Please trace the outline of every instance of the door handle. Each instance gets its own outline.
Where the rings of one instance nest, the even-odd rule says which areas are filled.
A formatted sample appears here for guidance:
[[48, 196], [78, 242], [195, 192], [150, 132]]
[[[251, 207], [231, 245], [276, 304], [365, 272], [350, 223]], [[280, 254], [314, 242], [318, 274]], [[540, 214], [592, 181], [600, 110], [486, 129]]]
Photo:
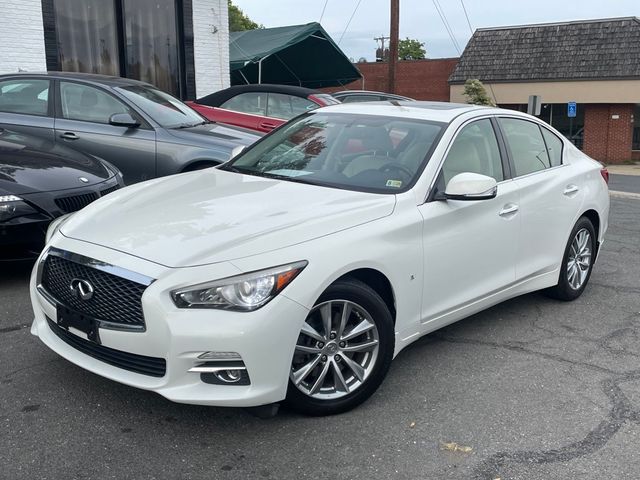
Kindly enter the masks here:
[[514, 214], [519, 210], [519, 206], [515, 204], [506, 204], [499, 213], [500, 216], [508, 216]]
[[276, 128], [276, 125], [268, 122], [263, 122], [259, 125], [263, 128], [269, 129], [273, 129]]
[[61, 138], [68, 140], [76, 140], [80, 138], [74, 133], [72, 132], [63, 132], [65, 133], [61, 134]]
[[575, 185], [571, 184], [569, 185], [567, 185], [563, 193], [566, 196], [571, 196], [571, 195], [576, 193], [579, 191], [579, 187]]

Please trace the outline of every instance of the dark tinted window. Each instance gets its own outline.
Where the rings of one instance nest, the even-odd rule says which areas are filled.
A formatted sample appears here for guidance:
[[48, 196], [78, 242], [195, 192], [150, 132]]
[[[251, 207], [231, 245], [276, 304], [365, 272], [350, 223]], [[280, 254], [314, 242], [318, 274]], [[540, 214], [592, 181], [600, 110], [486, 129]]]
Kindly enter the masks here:
[[116, 21], [116, 8], [114, 0], [54, 0], [56, 31], [60, 64], [63, 71], [85, 72], [112, 75], [119, 75], [119, 57]]
[[129, 109], [121, 102], [111, 95], [97, 88], [81, 84], [66, 82], [60, 82], [60, 89], [61, 95], [60, 104], [62, 112], [62, 117], [66, 119], [108, 124], [111, 115], [119, 113], [130, 113]]
[[465, 172], [481, 174], [494, 178], [498, 182], [504, 180], [500, 151], [493, 127], [489, 119], [474, 122], [464, 127], [456, 137], [448, 153], [442, 168], [442, 174], [445, 186], [455, 175]]
[[562, 156], [563, 144], [561, 140], [554, 134], [545, 128], [541, 128], [543, 134], [551, 164], [552, 167], [562, 165]]
[[15, 79], [0, 82], [0, 111], [4, 112], [46, 116], [48, 112], [48, 103], [49, 81], [36, 79]]
[[520, 176], [543, 170], [550, 167], [550, 162], [540, 128], [536, 123], [524, 120], [509, 118], [501, 118], [499, 121], [509, 148], [515, 168], [515, 175]]

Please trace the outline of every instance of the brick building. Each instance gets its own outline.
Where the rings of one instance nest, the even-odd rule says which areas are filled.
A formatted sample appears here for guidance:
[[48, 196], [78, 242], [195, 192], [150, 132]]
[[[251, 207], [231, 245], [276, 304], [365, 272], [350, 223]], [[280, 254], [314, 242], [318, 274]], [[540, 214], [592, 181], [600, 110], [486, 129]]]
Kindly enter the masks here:
[[[448, 80], [458, 62], [458, 58], [446, 58], [444, 59], [434, 59], [403, 61], [398, 62], [396, 74], [396, 86], [395, 93], [419, 100], [448, 101], [450, 96]], [[341, 87], [324, 89], [329, 92], [334, 92], [344, 90], [352, 90], [363, 89], [388, 92], [388, 62], [368, 62], [356, 64], [364, 78]]]
[[0, 18], [0, 74], [21, 71], [78, 71], [122, 76], [147, 81], [183, 99], [192, 99], [229, 86], [229, 41], [227, 0], [3, 0]]
[[[467, 79], [480, 79], [499, 106], [526, 111], [529, 95], [541, 95], [542, 111], [540, 117], [555, 127], [593, 158], [606, 162], [615, 163], [640, 157], [640, 19], [633, 17], [623, 18], [479, 29], [474, 33], [449, 80], [451, 101], [464, 102], [463, 85]], [[575, 118], [568, 115], [568, 102], [577, 102], [577, 110]]]

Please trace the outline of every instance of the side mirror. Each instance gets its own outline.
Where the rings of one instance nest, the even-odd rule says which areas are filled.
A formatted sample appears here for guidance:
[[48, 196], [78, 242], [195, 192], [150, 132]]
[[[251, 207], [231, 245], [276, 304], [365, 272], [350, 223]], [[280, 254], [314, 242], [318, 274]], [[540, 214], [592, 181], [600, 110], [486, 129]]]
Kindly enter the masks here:
[[236, 157], [245, 150], [246, 147], [244, 146], [239, 146], [241, 145], [237, 146], [232, 150], [230, 159], [232, 159]]
[[140, 126], [140, 122], [132, 117], [129, 113], [118, 113], [110, 116], [109, 121], [110, 125], [118, 126], [131, 128], [135, 128]]
[[453, 177], [446, 186], [444, 197], [449, 200], [459, 200], [468, 201], [493, 199], [497, 194], [497, 183], [495, 179], [488, 176], [475, 173], [463, 172]]

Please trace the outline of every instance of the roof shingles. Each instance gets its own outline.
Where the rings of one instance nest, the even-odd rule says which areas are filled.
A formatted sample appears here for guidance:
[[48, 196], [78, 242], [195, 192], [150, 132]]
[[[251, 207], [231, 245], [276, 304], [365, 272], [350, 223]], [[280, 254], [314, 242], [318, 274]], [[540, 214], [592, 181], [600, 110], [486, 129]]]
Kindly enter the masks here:
[[463, 83], [468, 79], [479, 79], [485, 82], [539, 81], [640, 78], [640, 19], [633, 17], [625, 18], [499, 28], [476, 30], [450, 78], [450, 83]]

